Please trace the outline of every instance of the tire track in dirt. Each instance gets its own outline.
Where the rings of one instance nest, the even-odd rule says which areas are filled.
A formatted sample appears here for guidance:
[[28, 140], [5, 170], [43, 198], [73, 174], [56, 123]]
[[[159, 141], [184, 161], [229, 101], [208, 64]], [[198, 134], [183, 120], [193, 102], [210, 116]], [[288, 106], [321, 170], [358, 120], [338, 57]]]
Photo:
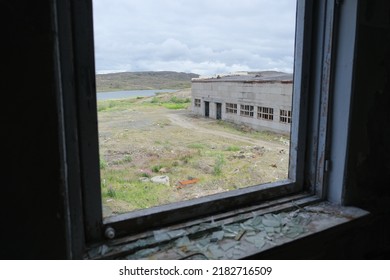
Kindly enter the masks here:
[[200, 126], [195, 122], [183, 114], [179, 113], [173, 114], [171, 113], [166, 115], [172, 123], [181, 127], [187, 129], [201, 133], [205, 134], [209, 134], [229, 139], [243, 142], [254, 145], [261, 146], [270, 150], [286, 149], [288, 146], [287, 144], [277, 143], [272, 142], [258, 139], [254, 139], [252, 138], [239, 135], [232, 134], [224, 131], [210, 129]]

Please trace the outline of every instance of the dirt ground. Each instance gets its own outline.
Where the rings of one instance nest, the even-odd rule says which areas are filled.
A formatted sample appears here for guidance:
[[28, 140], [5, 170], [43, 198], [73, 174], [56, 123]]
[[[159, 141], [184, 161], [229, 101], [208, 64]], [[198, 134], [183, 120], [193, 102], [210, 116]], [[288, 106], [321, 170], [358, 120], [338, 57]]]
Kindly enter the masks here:
[[[101, 168], [103, 203], [106, 216], [122, 212], [201, 197], [208, 195], [287, 178], [288, 171], [289, 145], [288, 136], [254, 131], [246, 127], [195, 116], [188, 109], [172, 110], [150, 103], [152, 98], [144, 98], [133, 102], [127, 106], [99, 112], [99, 127], [100, 157], [104, 164]], [[151, 185], [149, 179], [155, 176], [167, 176], [170, 184], [161, 189]], [[195, 179], [196, 183], [183, 185], [179, 182]], [[188, 96], [189, 91], [177, 92], [177, 96]], [[138, 193], [140, 188], [144, 188], [145, 192], [137, 195], [133, 194], [133, 189]], [[147, 188], [155, 194], [149, 194]]]

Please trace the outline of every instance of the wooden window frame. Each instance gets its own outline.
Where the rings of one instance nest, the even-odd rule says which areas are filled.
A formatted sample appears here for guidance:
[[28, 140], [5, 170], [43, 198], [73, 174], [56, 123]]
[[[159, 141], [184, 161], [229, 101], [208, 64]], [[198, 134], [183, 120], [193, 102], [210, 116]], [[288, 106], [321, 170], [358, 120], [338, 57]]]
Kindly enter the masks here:
[[229, 114], [237, 114], [238, 110], [238, 108], [237, 103], [226, 103], [225, 106], [225, 110], [226, 108], [225, 112]]
[[[288, 200], [289, 195], [327, 199], [338, 202], [342, 201], [343, 183], [347, 147], [349, 110], [352, 86], [354, 42], [357, 18], [357, 1], [348, 1], [326, 0], [322, 1], [304, 0], [297, 0], [297, 9], [293, 96], [289, 172], [288, 180], [258, 185], [188, 201], [180, 202], [132, 212], [103, 219], [100, 188], [99, 155], [95, 79], [92, 8], [92, 0], [61, 0], [53, 2], [53, 20], [57, 37], [54, 43], [57, 62], [56, 74], [58, 78], [58, 109], [63, 117], [60, 123], [63, 146], [64, 188], [64, 204], [66, 209], [68, 252], [70, 258], [81, 258], [83, 251], [88, 244], [98, 243], [112, 237], [118, 237], [225, 211], [235, 211], [247, 205], [261, 205], [266, 201], [279, 197], [283, 197]], [[331, 159], [335, 167], [330, 168]], [[345, 4], [348, 8], [342, 9]], [[343, 18], [340, 13], [346, 14]]]
[[257, 108], [257, 118], [269, 121], [273, 121], [274, 117], [274, 108], [271, 107], [259, 106]]
[[201, 106], [201, 99], [197, 98], [194, 98], [194, 107], [200, 108]]
[[281, 123], [290, 124], [291, 124], [291, 110], [280, 109], [280, 113], [279, 120]]
[[254, 106], [252, 105], [244, 104], [240, 104], [240, 116], [245, 117], [250, 117], [250, 118], [254, 117]]

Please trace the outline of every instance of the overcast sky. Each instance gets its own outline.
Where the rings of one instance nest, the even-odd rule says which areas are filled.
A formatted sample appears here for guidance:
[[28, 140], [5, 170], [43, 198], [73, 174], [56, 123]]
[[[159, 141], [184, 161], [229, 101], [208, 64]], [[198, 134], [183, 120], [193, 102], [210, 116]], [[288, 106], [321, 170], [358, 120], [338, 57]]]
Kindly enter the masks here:
[[93, 0], [94, 12], [95, 48], [96, 69], [97, 73], [104, 73], [130, 71], [161, 71], [165, 70], [196, 73], [203, 75], [226, 73], [237, 71], [276, 70], [288, 72], [292, 72], [293, 64], [295, 17], [296, 0], [138, 0]]

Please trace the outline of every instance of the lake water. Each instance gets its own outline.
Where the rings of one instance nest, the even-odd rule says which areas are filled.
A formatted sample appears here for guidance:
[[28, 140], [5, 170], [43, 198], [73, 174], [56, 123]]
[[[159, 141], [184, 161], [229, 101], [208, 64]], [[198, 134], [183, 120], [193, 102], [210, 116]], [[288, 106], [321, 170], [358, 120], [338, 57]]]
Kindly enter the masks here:
[[121, 99], [125, 98], [136, 97], [144, 97], [153, 96], [157, 93], [162, 92], [174, 92], [178, 90], [165, 89], [161, 89], [163, 90], [132, 90], [124, 91], [104, 92], [98, 92], [97, 95], [97, 100]]

